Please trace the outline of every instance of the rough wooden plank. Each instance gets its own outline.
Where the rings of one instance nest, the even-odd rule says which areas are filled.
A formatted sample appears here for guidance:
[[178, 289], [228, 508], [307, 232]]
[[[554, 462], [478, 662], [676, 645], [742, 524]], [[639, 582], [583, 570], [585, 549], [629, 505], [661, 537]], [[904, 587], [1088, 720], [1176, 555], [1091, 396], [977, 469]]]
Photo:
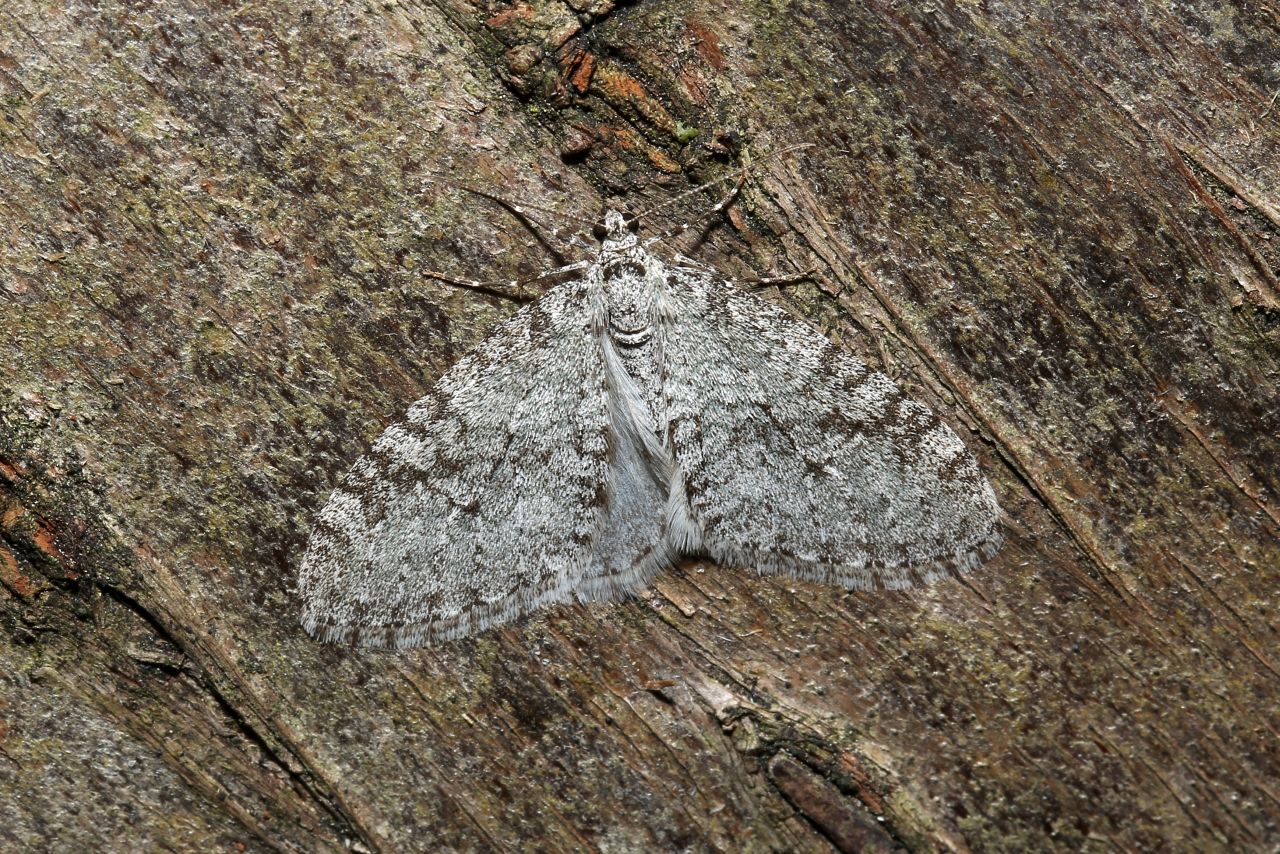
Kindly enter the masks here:
[[[0, 483], [3, 489], [0, 787], [10, 844], [72, 846], [95, 830], [171, 847], [481, 849], [535, 842], [545, 848], [815, 850], [896, 844], [915, 849], [1273, 848], [1280, 840], [1276, 607], [1280, 596], [1280, 321], [1275, 274], [1280, 260], [1280, 18], [1260, 4], [972, 4], [648, 2], [299, 4], [87, 3], [54, 8], [23, 0], [0, 10], [0, 178], [6, 253], [0, 280]], [[814, 148], [759, 164], [728, 225], [708, 231], [698, 256], [745, 275], [819, 267], [818, 281], [776, 294], [929, 402], [979, 450], [1009, 514], [1010, 543], [973, 579], [911, 594], [850, 594], [689, 564], [630, 604], [566, 608], [471, 640], [396, 657], [317, 646], [299, 632], [291, 583], [312, 512], [369, 441], [509, 306], [422, 279], [422, 268], [507, 279], [551, 265], [537, 241], [500, 210], [448, 187], [447, 178], [587, 217], [611, 194], [642, 208], [730, 170], [745, 149], [757, 155], [804, 140]], [[63, 792], [73, 779], [85, 793], [67, 804], [27, 792]], [[707, 203], [693, 197], [663, 214], [679, 220]], [[135, 832], [113, 819], [123, 804], [137, 805]], [[50, 715], [83, 725], [39, 731]]]

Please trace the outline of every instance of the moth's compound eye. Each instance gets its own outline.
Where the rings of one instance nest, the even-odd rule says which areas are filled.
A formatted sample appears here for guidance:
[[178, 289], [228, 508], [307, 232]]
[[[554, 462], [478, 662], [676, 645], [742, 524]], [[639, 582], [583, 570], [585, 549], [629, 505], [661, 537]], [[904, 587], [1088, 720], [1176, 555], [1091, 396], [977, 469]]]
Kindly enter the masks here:
[[592, 233], [595, 238], [602, 241], [607, 237], [608, 233], [606, 226], [602, 223], [597, 223], [593, 226]]
[[630, 232], [637, 233], [640, 229], [640, 222], [637, 216], [631, 215], [629, 214], [626, 222], [626, 226]]

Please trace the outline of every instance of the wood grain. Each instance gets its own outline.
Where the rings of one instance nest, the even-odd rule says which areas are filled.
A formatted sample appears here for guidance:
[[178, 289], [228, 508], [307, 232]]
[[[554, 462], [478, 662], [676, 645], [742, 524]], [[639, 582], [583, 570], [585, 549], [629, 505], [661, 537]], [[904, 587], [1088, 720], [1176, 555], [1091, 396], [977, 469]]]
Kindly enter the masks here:
[[[433, 850], [1268, 850], [1280, 845], [1280, 497], [1280, 17], [1272, 4], [693, 2], [153, 2], [10, 2], [0, 12], [0, 358], [0, 843], [15, 850]], [[561, 245], [610, 198], [643, 210], [751, 161], [743, 197], [682, 248], [743, 278], [817, 268], [816, 279], [772, 294], [930, 403], [978, 453], [1008, 515], [1009, 543], [972, 578], [910, 593], [853, 594], [689, 563], [625, 604], [566, 608], [466, 641], [398, 656], [319, 646], [301, 632], [292, 584], [311, 518], [337, 480], [383, 428], [512, 306], [422, 277], [423, 269], [506, 282], [555, 265], [544, 246], [504, 210], [457, 188], [469, 185], [559, 212], [533, 216], [544, 240]], [[683, 198], [649, 218], [656, 230], [707, 210], [717, 192]]]

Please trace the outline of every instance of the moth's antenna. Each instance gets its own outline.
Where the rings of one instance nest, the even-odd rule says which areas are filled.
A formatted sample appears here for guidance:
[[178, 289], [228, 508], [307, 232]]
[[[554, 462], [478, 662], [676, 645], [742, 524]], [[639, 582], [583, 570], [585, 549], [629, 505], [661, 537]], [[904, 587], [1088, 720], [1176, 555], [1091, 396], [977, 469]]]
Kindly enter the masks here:
[[[634, 215], [631, 219], [637, 219], [648, 216], [672, 206], [690, 196], [698, 194], [710, 188], [730, 180], [736, 180], [739, 187], [744, 182], [749, 171], [753, 164], [749, 162], [743, 164], [740, 170], [713, 180], [684, 192], [660, 204]], [[766, 162], [793, 152], [813, 147], [814, 143], [802, 143], [782, 149], [763, 158], [760, 163]]]
[[561, 267], [568, 263], [565, 253], [546, 239], [527, 215], [527, 211], [535, 211], [557, 217], [584, 222], [580, 218], [554, 211], [538, 206], [514, 202], [492, 193], [453, 182], [445, 181], [451, 186], [489, 200], [501, 206], [517, 219], [555, 259]]

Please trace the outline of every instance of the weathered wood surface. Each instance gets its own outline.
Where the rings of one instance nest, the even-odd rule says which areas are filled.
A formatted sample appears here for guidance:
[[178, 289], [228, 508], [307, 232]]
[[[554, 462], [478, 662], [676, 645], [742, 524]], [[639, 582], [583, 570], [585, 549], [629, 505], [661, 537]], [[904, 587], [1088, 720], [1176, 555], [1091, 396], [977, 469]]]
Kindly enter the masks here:
[[[1280, 845], [1280, 494], [1280, 14], [1274, 4], [696, 2], [253, 2], [14, 0], [0, 8], [0, 185], [4, 256], [0, 279], [0, 845], [9, 850], [278, 849], [800, 850], [1273, 849]], [[913, 594], [856, 594], [688, 564], [629, 604], [562, 608], [471, 640], [397, 656], [319, 646], [300, 632], [292, 583], [311, 515], [368, 443], [511, 305], [422, 279], [422, 268], [505, 278], [549, 267], [548, 255], [503, 211], [446, 185], [445, 177], [569, 213], [594, 217], [606, 195], [647, 206], [732, 169], [742, 151], [764, 154], [802, 141], [814, 148], [758, 164], [738, 204], [695, 253], [744, 276], [818, 267], [817, 281], [774, 294], [933, 405], [979, 453], [1009, 516], [1009, 542], [984, 571]], [[657, 220], [705, 209], [706, 197], [686, 199]]]

